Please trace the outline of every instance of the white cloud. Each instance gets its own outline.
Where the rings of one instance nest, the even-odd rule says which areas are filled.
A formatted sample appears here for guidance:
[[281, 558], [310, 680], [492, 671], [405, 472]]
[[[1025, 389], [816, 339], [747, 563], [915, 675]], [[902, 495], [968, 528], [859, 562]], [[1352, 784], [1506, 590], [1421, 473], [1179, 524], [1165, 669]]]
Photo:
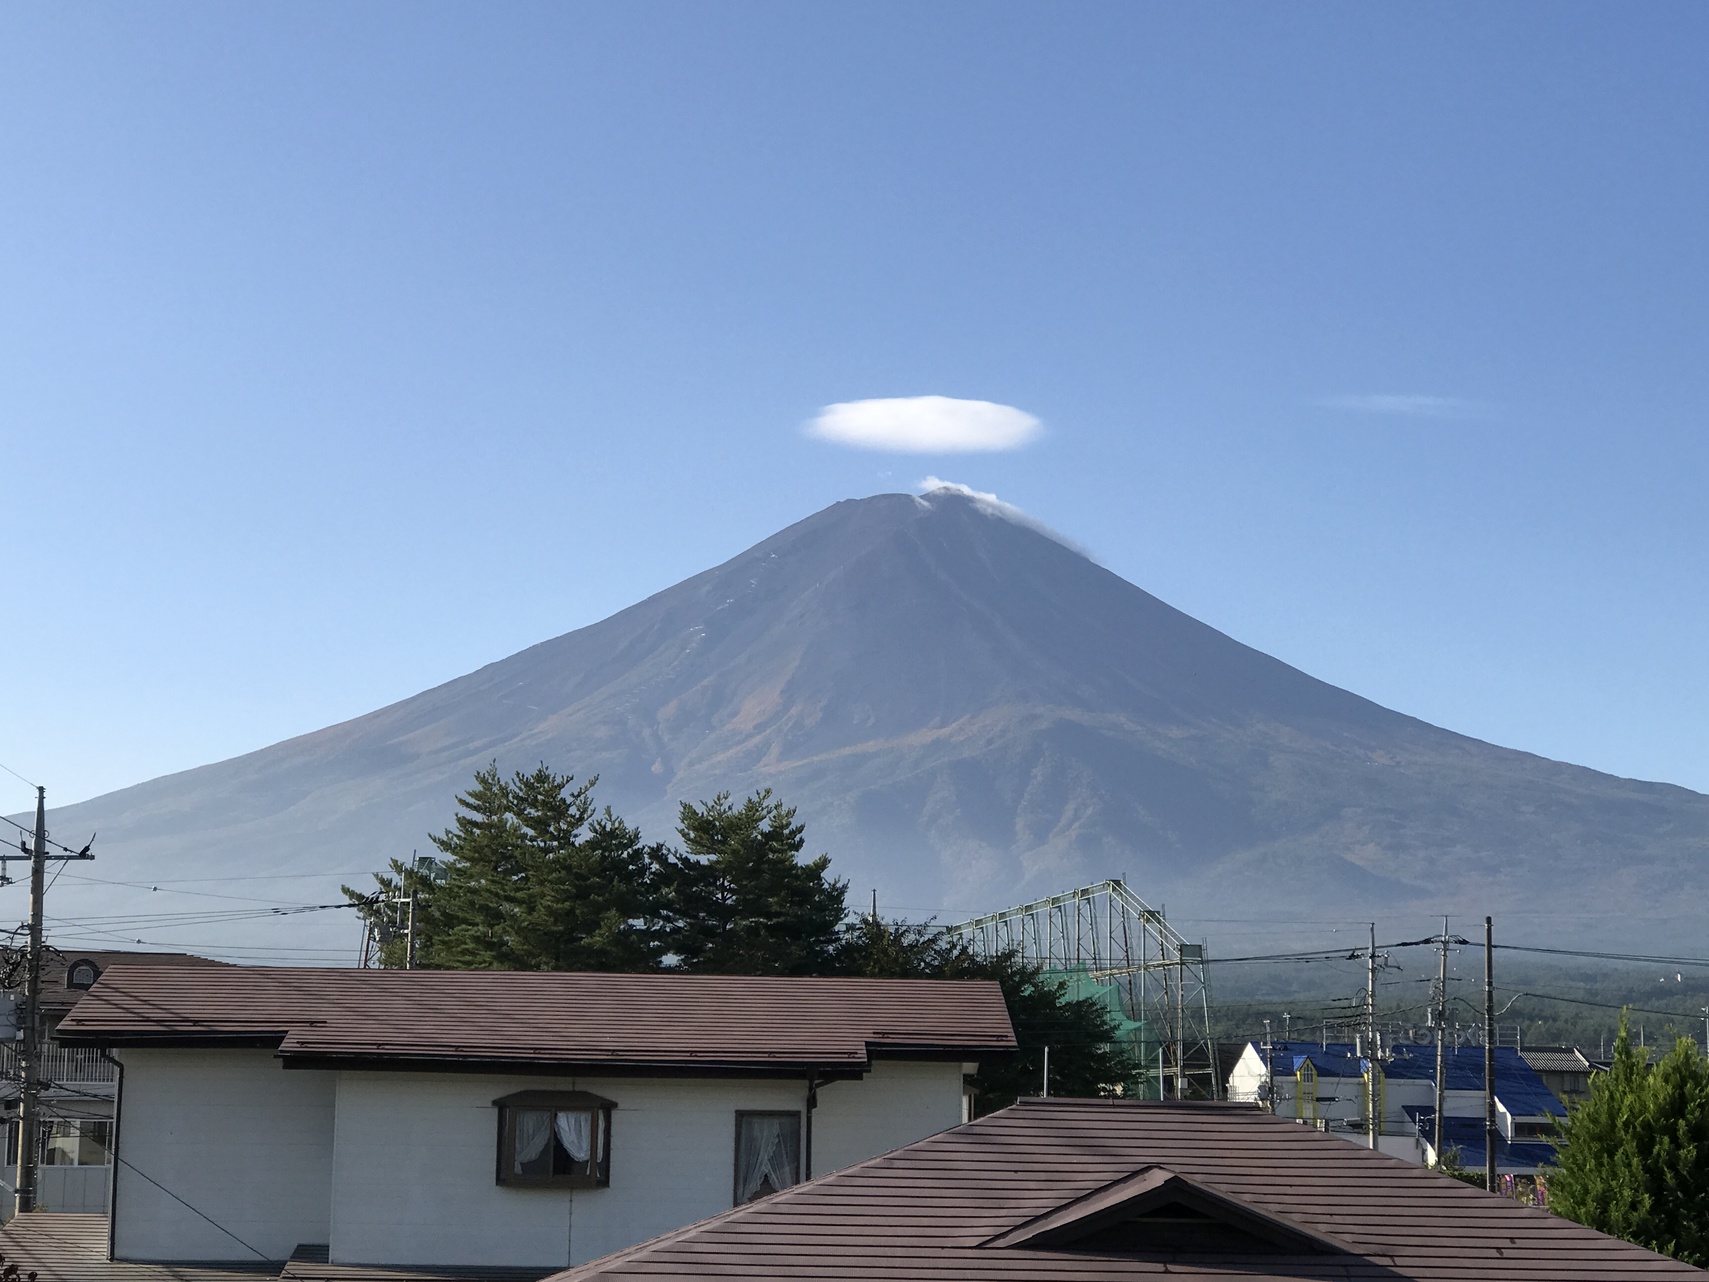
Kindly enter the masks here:
[[1491, 408], [1480, 402], [1454, 397], [1408, 394], [1376, 394], [1372, 395], [1348, 395], [1325, 398], [1320, 403], [1327, 407], [1364, 413], [1397, 416], [1435, 418], [1473, 418], [1487, 416]]
[[804, 427], [807, 434], [826, 441], [867, 449], [919, 453], [958, 453], [1015, 450], [1037, 437], [1043, 427], [1037, 418], [1016, 408], [991, 402], [935, 396], [873, 399], [828, 405]]

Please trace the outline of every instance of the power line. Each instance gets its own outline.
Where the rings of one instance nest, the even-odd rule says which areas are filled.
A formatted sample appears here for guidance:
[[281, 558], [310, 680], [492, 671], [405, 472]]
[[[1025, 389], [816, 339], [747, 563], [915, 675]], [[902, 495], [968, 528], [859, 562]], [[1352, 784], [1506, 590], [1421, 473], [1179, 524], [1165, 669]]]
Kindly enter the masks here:
[[[94, 840], [94, 833], [89, 841], [80, 851], [44, 836], [44, 843], [73, 857], [81, 857], [87, 853]], [[0, 815], [0, 821], [10, 825], [22, 833], [34, 835], [34, 828], [20, 823], [4, 815]]]
[[40, 786], [33, 782], [3, 763], [0, 763], [0, 769], [13, 776], [32, 788], [39, 788]]
[[280, 901], [249, 896], [224, 894], [213, 892], [168, 888], [162, 891], [162, 885], [167, 883], [126, 881], [68, 874], [68, 878], [77, 882], [124, 887], [152, 892], [195, 897], [205, 897], [240, 902], [287, 906]]
[[1666, 965], [1709, 967], [1709, 959], [1698, 958], [1632, 954], [1504, 944], [1497, 944], [1495, 948], [1531, 953]]

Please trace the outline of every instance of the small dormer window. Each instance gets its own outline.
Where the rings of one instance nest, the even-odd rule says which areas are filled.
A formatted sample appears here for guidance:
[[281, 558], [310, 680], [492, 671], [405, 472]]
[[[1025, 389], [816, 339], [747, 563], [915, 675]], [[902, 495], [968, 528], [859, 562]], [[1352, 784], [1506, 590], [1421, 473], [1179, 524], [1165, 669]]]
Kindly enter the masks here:
[[87, 990], [93, 986], [100, 974], [100, 970], [92, 960], [80, 959], [67, 968], [66, 975], [66, 986], [71, 989]]

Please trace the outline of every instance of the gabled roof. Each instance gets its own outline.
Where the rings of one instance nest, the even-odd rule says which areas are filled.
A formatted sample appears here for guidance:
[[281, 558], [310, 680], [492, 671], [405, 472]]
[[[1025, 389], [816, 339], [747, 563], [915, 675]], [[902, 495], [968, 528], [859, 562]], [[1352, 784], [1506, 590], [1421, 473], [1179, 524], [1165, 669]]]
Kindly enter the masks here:
[[[1211, 1104], [1049, 1100], [1030, 1101], [562, 1274], [557, 1282], [758, 1278], [788, 1282], [952, 1282], [988, 1278], [1012, 1282], [1089, 1282], [1160, 1276], [1264, 1282], [1284, 1278], [1535, 1282], [1703, 1279], [1700, 1271], [1452, 1179], [1251, 1108]], [[1170, 1184], [1207, 1200], [1171, 1197]]]
[[1363, 1077], [1366, 1061], [1358, 1055], [1353, 1043], [1284, 1042], [1275, 1040], [1267, 1050], [1260, 1042], [1249, 1043], [1262, 1062], [1268, 1057], [1277, 1074], [1295, 1075], [1308, 1063], [1319, 1077]]
[[888, 980], [638, 974], [262, 968], [162, 968], [113, 965], [58, 1027], [63, 1042], [114, 1046], [244, 1044], [275, 1046], [286, 1060], [300, 1064], [407, 1063], [444, 1067], [516, 1064], [592, 1069], [618, 1067], [676, 1070], [863, 1071], [874, 1055], [936, 1055], [973, 1059], [985, 1052], [1012, 1050], [1016, 1044], [1001, 991], [993, 981]]

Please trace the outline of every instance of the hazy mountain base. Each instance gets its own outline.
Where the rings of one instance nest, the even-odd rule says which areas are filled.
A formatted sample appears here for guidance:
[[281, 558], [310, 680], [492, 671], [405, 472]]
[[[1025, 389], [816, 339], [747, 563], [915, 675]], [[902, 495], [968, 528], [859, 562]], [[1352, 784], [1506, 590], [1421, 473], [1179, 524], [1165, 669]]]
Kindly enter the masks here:
[[[60, 832], [101, 831], [99, 876], [128, 881], [260, 873], [336, 873], [289, 884], [306, 900], [334, 900], [336, 883], [419, 847], [451, 817], [454, 796], [485, 763], [601, 775], [599, 798], [652, 836], [668, 834], [678, 802], [771, 786], [807, 821], [809, 850], [831, 852], [837, 873], [894, 908], [952, 917], [1122, 874], [1146, 897], [1188, 917], [1401, 919], [1492, 914], [1523, 920], [1507, 936], [1549, 942], [1570, 915], [1578, 939], [1648, 948], [1697, 936], [1697, 913], [1656, 913], [1658, 902], [1700, 904], [1709, 890], [1709, 798], [1672, 786], [1623, 780], [1457, 736], [1318, 681], [1181, 614], [1053, 539], [961, 494], [944, 491], [838, 503], [727, 562], [613, 616], [372, 714], [250, 754], [111, 794], [54, 814]], [[267, 947], [355, 947], [349, 926], [305, 916]], [[135, 908], [122, 892], [63, 882], [55, 910], [86, 916]], [[136, 931], [153, 942], [210, 946], [221, 927]], [[88, 923], [82, 929], [130, 936], [132, 925]], [[1212, 951], [1238, 947], [1238, 935], [1217, 930]]]
[[[1644, 966], [1576, 960], [1539, 960], [1496, 951], [1497, 1030], [1500, 1045], [1577, 1045], [1593, 1058], [1612, 1047], [1622, 1007], [1629, 1008], [1634, 1040], [1664, 1050], [1680, 1035], [1702, 1044], [1705, 1036], [1704, 1007], [1709, 1005], [1709, 967]], [[1255, 1039], [1264, 1035], [1263, 1019], [1270, 1018], [1273, 1037], [1282, 1037], [1285, 1021], [1296, 1039], [1349, 1040], [1361, 1027], [1366, 970], [1361, 960], [1211, 967], [1213, 1027], [1225, 1039]], [[1391, 963], [1378, 973], [1378, 1022], [1388, 1036], [1412, 1042], [1431, 1041], [1426, 1014], [1437, 975], [1436, 954], [1430, 948], [1390, 952]], [[1480, 1039], [1483, 1022], [1482, 947], [1457, 949], [1451, 954], [1449, 1023], [1469, 1039]]]

